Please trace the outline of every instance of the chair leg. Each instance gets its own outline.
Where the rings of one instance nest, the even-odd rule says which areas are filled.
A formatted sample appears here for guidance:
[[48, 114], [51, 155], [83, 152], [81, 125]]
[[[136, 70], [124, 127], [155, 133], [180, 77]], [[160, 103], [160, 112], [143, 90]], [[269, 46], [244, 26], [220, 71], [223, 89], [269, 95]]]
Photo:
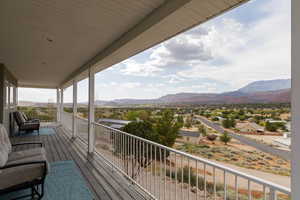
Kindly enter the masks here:
[[44, 180], [43, 183], [41, 185], [41, 194], [40, 199], [42, 199], [44, 195]]
[[34, 186], [32, 186], [31, 191], [31, 199], [34, 200], [35, 193]]

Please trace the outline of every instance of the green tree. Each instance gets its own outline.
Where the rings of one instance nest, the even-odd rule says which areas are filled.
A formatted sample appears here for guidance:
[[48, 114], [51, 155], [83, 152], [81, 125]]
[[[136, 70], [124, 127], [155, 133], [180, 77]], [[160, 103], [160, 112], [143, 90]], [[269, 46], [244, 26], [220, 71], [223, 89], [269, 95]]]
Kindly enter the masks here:
[[27, 118], [33, 119], [38, 118], [38, 114], [36, 109], [34, 108], [29, 109], [26, 113], [26, 115], [29, 117]]
[[160, 139], [160, 143], [166, 146], [171, 147], [174, 145], [175, 141], [178, 136], [179, 132], [180, 127], [181, 129], [181, 124], [177, 122], [178, 121], [174, 119], [174, 113], [170, 110], [165, 110], [160, 118], [157, 119], [154, 126], [156, 133], [159, 135]]
[[[122, 161], [125, 168], [128, 174], [131, 173], [131, 178], [135, 179], [138, 175], [140, 173], [141, 169], [147, 167], [151, 163], [154, 158], [153, 156], [155, 151], [145, 148], [146, 143], [142, 143], [138, 140], [134, 140], [129, 138], [130, 137], [124, 138], [117, 135], [112, 135], [112, 138], [115, 151], [114, 152], [116, 156], [124, 157], [132, 157], [135, 159], [123, 159]], [[150, 122], [146, 121], [133, 121], [122, 128], [122, 130], [133, 135], [156, 142], [160, 143], [160, 138], [154, 130], [153, 126]], [[130, 146], [132, 150], [128, 150], [128, 146]], [[128, 163], [131, 162], [131, 164]]]
[[229, 118], [225, 118], [222, 122], [223, 127], [226, 128], [234, 128], [236, 125], [235, 119]]
[[139, 137], [153, 141], [159, 143], [161, 143], [158, 135], [155, 131], [152, 124], [148, 121], [134, 121], [129, 123], [121, 129], [123, 130], [123, 131]]
[[207, 134], [206, 127], [205, 129], [204, 125], [200, 124], [202, 125], [199, 125], [198, 130], [202, 135], [202, 136], [206, 136]]
[[227, 134], [229, 133], [225, 131], [220, 137], [220, 140], [225, 143], [226, 146], [227, 144], [227, 143], [231, 141], [231, 137]]
[[131, 121], [135, 121], [138, 117], [139, 116], [137, 111], [130, 111], [126, 113], [126, 118], [125, 116], [126, 119]]
[[213, 116], [212, 121], [219, 121], [219, 118], [218, 117], [214, 117]]
[[179, 115], [177, 118], [177, 122], [181, 125], [179, 126], [182, 127], [184, 126], [184, 121], [183, 116]]
[[151, 113], [150, 112], [150, 111], [143, 110], [140, 110], [136, 111], [130, 111], [126, 113], [126, 117], [124, 117], [128, 120], [129, 120], [133, 121], [138, 119], [146, 121], [146, 120], [150, 120]]
[[268, 120], [265, 125], [265, 127], [267, 131], [276, 132], [278, 127], [277, 126], [275, 123], [270, 123]]
[[187, 117], [185, 121], [185, 125], [183, 125], [187, 128], [191, 128], [192, 126], [192, 118], [191, 117]]

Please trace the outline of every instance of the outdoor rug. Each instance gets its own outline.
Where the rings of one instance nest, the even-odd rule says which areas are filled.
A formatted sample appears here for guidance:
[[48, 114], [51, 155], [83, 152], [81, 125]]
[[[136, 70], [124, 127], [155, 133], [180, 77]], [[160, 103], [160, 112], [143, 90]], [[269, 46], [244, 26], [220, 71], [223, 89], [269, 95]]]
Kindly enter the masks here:
[[[56, 131], [52, 128], [44, 127], [46, 128], [41, 127], [43, 128], [40, 128], [39, 133], [41, 135], [51, 135], [56, 134]], [[14, 135], [19, 136], [37, 136], [38, 134], [38, 132], [37, 131], [29, 132], [28, 133], [23, 131], [22, 131], [20, 135], [18, 132]]]
[[[43, 200], [92, 200], [93, 196], [79, 170], [76, 165], [73, 161], [60, 161], [58, 162], [50, 163], [50, 171], [46, 178], [45, 185], [45, 191], [44, 195]], [[8, 200], [13, 199], [19, 196], [30, 194], [30, 189], [26, 190], [15, 192], [5, 195], [1, 195], [0, 198], [2, 200]], [[27, 200], [32, 198], [23, 198]]]

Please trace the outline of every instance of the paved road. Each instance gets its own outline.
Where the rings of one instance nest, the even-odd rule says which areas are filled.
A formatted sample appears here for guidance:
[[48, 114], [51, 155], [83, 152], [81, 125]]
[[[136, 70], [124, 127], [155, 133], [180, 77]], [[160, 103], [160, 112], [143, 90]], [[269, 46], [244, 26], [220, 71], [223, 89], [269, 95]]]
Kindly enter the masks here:
[[[240, 141], [242, 143], [253, 147], [261, 151], [272, 154], [276, 156], [278, 156], [286, 160], [291, 160], [291, 152], [274, 148], [270, 146], [256, 141], [241, 135], [236, 134], [232, 133], [229, 132], [228, 134], [233, 138]], [[225, 131], [223, 127], [222, 127], [218, 124], [216, 124], [210, 121], [205, 118], [201, 117], [197, 117], [201, 122], [212, 128], [221, 133], [222, 133]]]

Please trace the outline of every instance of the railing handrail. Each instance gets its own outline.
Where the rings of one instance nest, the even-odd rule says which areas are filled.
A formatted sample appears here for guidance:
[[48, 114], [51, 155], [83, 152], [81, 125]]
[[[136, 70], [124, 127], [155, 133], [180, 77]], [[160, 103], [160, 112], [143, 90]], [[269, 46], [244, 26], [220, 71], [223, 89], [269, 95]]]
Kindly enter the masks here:
[[75, 117], [77, 118], [88, 122], [88, 119], [81, 117], [76, 115]]
[[72, 115], [74, 113], [65, 112], [67, 111], [62, 111], [62, 113], [68, 115]]
[[243, 178], [248, 179], [253, 182], [269, 187], [270, 189], [274, 189], [277, 191], [282, 192], [289, 195], [291, 194], [291, 189], [287, 187], [279, 185], [275, 183], [256, 177], [237, 170], [233, 169], [203, 158], [197, 157], [193, 155], [168, 147], [152, 141], [133, 135], [110, 127], [96, 122], [93, 122], [94, 125], [101, 126], [110, 130], [112, 130], [136, 139], [142, 140], [143, 141], [161, 148], [189, 158], [206, 164], [219, 169], [233, 174]]
[[[74, 117], [82, 120], [87, 121], [88, 121], [88, 119], [81, 117], [77, 115]], [[73, 116], [73, 113], [71, 113], [63, 111], [63, 113], [68, 115]]]

